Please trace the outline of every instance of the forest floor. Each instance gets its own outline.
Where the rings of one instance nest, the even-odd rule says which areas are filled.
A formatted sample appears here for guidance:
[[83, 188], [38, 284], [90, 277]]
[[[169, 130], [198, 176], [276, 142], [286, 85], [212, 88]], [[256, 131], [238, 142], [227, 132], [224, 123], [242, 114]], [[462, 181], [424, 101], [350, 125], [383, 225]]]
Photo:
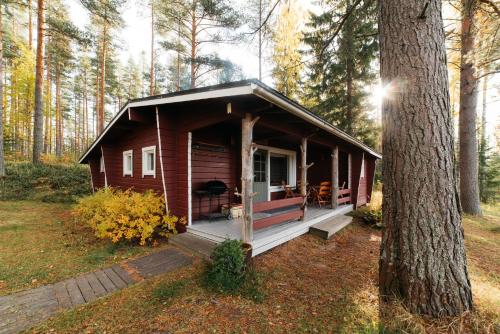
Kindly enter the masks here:
[[[41, 333], [378, 333], [380, 328], [378, 292], [378, 260], [381, 232], [356, 221], [327, 242], [311, 235], [304, 235], [255, 258], [254, 265], [259, 283], [254, 292], [258, 298], [222, 295], [206, 290], [201, 281], [204, 264], [201, 260], [195, 260], [194, 265], [144, 281], [87, 305], [62, 313], [28, 332]], [[31, 278], [36, 277], [44, 283], [61, 279], [73, 272], [83, 272], [125, 257], [150, 251], [151, 248], [128, 247], [109, 252], [105, 243], [96, 242], [91, 235], [81, 236], [70, 233], [77, 227], [72, 226], [65, 206], [27, 202], [0, 202], [0, 262], [4, 293], [17, 289], [32, 287]], [[390, 307], [385, 323], [386, 333], [495, 333], [500, 331], [500, 207], [485, 207], [485, 218], [464, 217], [464, 226], [469, 266], [476, 310], [473, 314], [465, 314], [461, 317], [432, 321], [406, 313], [403, 307], [396, 305]], [[14, 229], [24, 237], [15, 236]]]
[[46, 284], [60, 281], [70, 277], [115, 263], [125, 259], [145, 254], [155, 250], [150, 248], [119, 244], [112, 244], [106, 241], [97, 240], [88, 228], [76, 225], [71, 218], [70, 205], [64, 204], [45, 203], [33, 201], [0, 201], [0, 295], [5, 295], [16, 291], [30, 289]]

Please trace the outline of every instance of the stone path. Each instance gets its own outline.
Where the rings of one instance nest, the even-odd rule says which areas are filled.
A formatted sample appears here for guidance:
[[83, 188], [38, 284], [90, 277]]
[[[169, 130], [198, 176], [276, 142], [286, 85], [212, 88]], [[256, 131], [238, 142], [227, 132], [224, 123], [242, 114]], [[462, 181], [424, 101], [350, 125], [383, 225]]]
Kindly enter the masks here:
[[134, 260], [128, 261], [120, 265], [116, 265], [88, 273], [53, 284], [0, 297], [0, 334], [7, 334], [16, 333], [25, 330], [59, 312], [76, 306], [94, 301], [98, 298], [122, 289], [143, 279], [151, 277], [168, 272], [191, 263], [190, 257], [173, 248], [166, 249]]

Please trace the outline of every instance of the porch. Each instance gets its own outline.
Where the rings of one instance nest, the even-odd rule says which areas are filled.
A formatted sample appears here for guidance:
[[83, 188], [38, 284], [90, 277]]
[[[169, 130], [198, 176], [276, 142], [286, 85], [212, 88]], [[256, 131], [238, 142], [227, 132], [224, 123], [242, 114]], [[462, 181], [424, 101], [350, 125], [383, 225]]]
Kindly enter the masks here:
[[[298, 220], [282, 222], [258, 229], [254, 229], [252, 242], [253, 250], [252, 256], [255, 256], [308, 232], [311, 226], [340, 215], [345, 214], [353, 210], [353, 205], [349, 204], [343, 204], [334, 209], [323, 207], [308, 207], [303, 220]], [[228, 239], [242, 240], [243, 219], [238, 218], [236, 219], [211, 221], [207, 220], [199, 220], [187, 227], [187, 232], [214, 242], [218, 243]], [[258, 214], [253, 215], [255, 219], [266, 219]], [[291, 210], [275, 213], [275, 215], [285, 214]]]

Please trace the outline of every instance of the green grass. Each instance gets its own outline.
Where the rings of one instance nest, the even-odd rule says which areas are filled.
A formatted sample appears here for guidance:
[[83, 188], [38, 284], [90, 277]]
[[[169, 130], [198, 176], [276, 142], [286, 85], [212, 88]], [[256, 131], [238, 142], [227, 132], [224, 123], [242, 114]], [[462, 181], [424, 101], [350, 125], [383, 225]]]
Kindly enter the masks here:
[[0, 296], [16, 291], [36, 287], [43, 284], [51, 283], [116, 262], [130, 257], [149, 252], [151, 248], [120, 244], [112, 244], [108, 241], [97, 240], [89, 229], [74, 224], [69, 213], [71, 206], [67, 204], [45, 203], [33, 201], [0, 201]]

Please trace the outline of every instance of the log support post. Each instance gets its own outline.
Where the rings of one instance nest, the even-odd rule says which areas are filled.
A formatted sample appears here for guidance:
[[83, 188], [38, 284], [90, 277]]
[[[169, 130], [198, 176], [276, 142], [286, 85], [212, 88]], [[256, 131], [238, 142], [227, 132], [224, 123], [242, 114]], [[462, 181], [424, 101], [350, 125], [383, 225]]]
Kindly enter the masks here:
[[331, 184], [332, 182], [331, 199], [331, 205], [332, 209], [336, 209], [338, 206], [338, 201], [337, 203], [338, 198], [339, 182], [338, 178], [339, 174], [338, 169], [338, 146], [335, 146], [332, 151], [332, 174], [331, 172], [332, 179]]
[[302, 220], [306, 219], [305, 218], [307, 207], [307, 171], [314, 163], [307, 165], [307, 141], [308, 141], [307, 137], [303, 137], [302, 142], [300, 147], [301, 151], [301, 170], [300, 189], [300, 193], [304, 200], [302, 208], [303, 208], [303, 215], [301, 219]]
[[255, 195], [253, 192], [253, 181], [254, 177], [253, 164], [253, 156], [256, 149], [255, 145], [253, 143], [253, 127], [260, 117], [253, 118], [250, 113], [246, 113], [244, 118], [242, 120], [242, 146], [241, 150], [242, 162], [242, 171], [241, 175], [242, 187], [241, 195], [242, 199], [243, 219], [242, 230], [242, 239], [244, 243], [251, 243], [253, 239], [253, 196]]

